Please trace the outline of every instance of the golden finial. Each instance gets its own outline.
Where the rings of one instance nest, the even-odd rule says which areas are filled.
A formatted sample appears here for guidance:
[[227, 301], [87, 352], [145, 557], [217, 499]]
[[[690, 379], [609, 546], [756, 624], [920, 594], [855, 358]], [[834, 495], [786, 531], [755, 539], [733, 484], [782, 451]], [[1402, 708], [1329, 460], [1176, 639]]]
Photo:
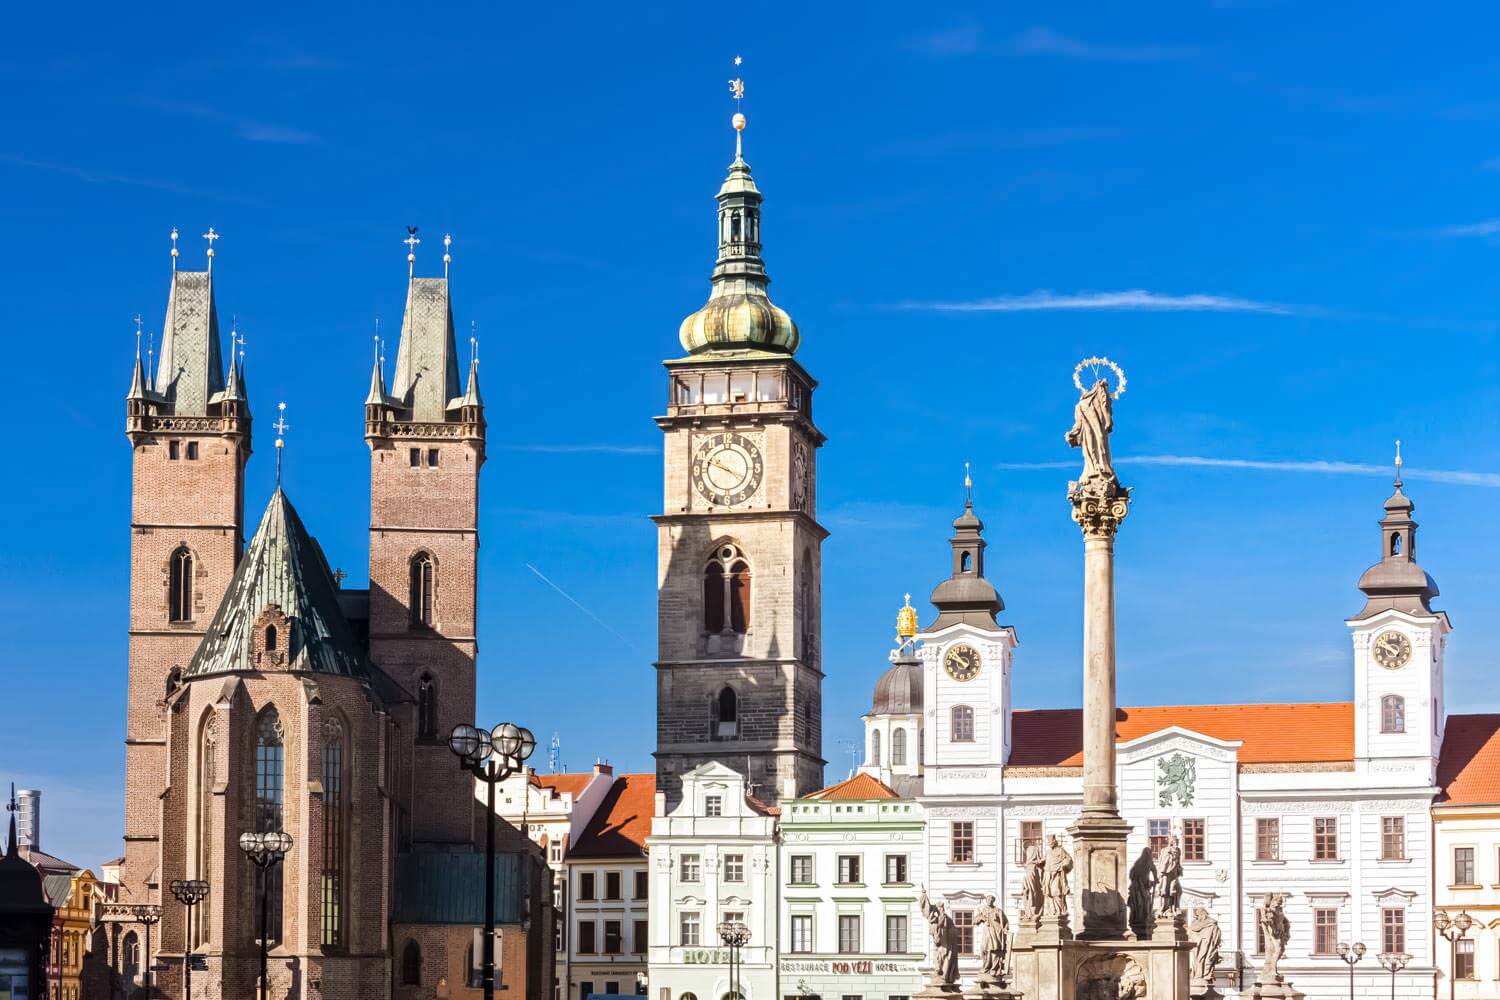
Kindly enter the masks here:
[[170, 233], [170, 238], [172, 242], [171, 254], [173, 271], [175, 272], [179, 252], [177, 246], [177, 242], [179, 238], [179, 232], [177, 228], [173, 227]]
[[278, 420], [272, 426], [277, 433], [275, 443], [277, 463], [276, 475], [278, 488], [280, 486], [281, 478], [282, 452], [284, 445], [284, 435], [289, 426], [285, 420], [285, 412], [288, 405], [284, 402], [278, 402], [279, 413]]
[[207, 257], [207, 271], [212, 272], [213, 260], [215, 255], [214, 244], [221, 237], [211, 225], [207, 232], [203, 234], [203, 238], [208, 242]]
[[917, 613], [910, 603], [910, 594], [906, 593], [904, 606], [898, 610], [897, 623], [897, 638], [903, 645], [915, 637], [918, 628]]
[[407, 245], [409, 249], [407, 258], [409, 266], [409, 279], [414, 278], [415, 246], [421, 242], [417, 235], [418, 227], [409, 225], [407, 226], [408, 236], [403, 242]]
[[[735, 101], [736, 111], [732, 118], [732, 125], [736, 132], [736, 158], [742, 158], [742, 134], [746, 124], [746, 118], [742, 111], [742, 104], [745, 88], [743, 79], [738, 76], [728, 81], [731, 94]], [[743, 61], [742, 57], [737, 55], [734, 59], [734, 66], [739, 67]]]
[[443, 240], [445, 251], [443, 256], [444, 270], [444, 277], [447, 278], [449, 274], [449, 270], [452, 260], [451, 251], [452, 239], [451, 234], [445, 233]]

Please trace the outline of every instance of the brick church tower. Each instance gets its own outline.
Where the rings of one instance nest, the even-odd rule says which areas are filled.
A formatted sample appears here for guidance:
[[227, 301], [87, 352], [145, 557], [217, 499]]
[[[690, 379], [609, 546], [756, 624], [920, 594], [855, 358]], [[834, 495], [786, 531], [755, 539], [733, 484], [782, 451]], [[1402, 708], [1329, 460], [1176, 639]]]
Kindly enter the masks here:
[[669, 386], [666, 414], [656, 419], [664, 437], [664, 512], [653, 518], [659, 529], [657, 779], [671, 809], [681, 794], [682, 774], [704, 763], [718, 761], [744, 774], [752, 794], [771, 803], [822, 787], [821, 726], [821, 544], [828, 532], [816, 521], [816, 455], [825, 438], [812, 422], [812, 395], [817, 384], [793, 357], [801, 336], [788, 314], [770, 302], [760, 243], [761, 195], [739, 150], [718, 193], [718, 255], [708, 302], [681, 324], [680, 340], [688, 355], [666, 362]]
[[126, 902], [147, 902], [151, 889], [158, 889], [162, 797], [167, 781], [165, 698], [180, 684], [181, 675], [201, 641], [241, 556], [244, 536], [243, 472], [251, 451], [251, 423], [242, 370], [231, 352], [227, 379], [222, 361], [213, 283], [214, 233], [210, 228], [207, 268], [200, 272], [178, 270], [177, 232], [173, 229], [172, 274], [160, 350], [154, 366], [143, 364], [138, 350], [127, 406], [126, 432], [132, 447], [131, 553], [126, 751], [125, 853], [121, 873]]

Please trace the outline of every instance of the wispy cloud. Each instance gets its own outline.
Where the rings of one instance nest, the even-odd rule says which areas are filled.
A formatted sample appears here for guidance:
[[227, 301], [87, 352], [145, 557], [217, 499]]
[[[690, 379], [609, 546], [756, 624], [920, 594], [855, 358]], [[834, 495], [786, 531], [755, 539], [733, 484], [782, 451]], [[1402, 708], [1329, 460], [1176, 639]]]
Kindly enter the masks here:
[[[1392, 466], [1329, 460], [1268, 460], [1164, 454], [1154, 455], [1120, 456], [1114, 459], [1116, 465], [1164, 466], [1227, 469], [1239, 469], [1331, 475], [1349, 475], [1391, 477]], [[1405, 466], [1402, 471], [1404, 479], [1494, 488], [1500, 488], [1500, 472], [1422, 469]], [[1079, 463], [1075, 460], [1026, 463], [997, 463], [997, 468], [1015, 470], [1075, 469]]]
[[1135, 289], [1122, 291], [1061, 294], [1043, 290], [1019, 296], [1002, 296], [966, 301], [944, 302], [910, 302], [897, 304], [894, 308], [911, 310], [960, 312], [1097, 311], [1238, 312], [1288, 316], [1320, 312], [1313, 308], [1220, 295], [1204, 294], [1175, 295]]
[[635, 445], [621, 445], [602, 443], [580, 443], [578, 444], [504, 444], [491, 446], [500, 450], [523, 452], [565, 454], [656, 455], [660, 453], [660, 448], [655, 446]]
[[1500, 218], [1494, 218], [1474, 223], [1444, 226], [1436, 231], [1438, 236], [1457, 238], [1478, 237], [1484, 237], [1500, 235]]
[[64, 175], [89, 184], [113, 184], [139, 187], [176, 194], [243, 201], [240, 197], [199, 190], [168, 180], [118, 174], [70, 164], [35, 159], [18, 154], [0, 153], [0, 163], [7, 163], [17, 166]]
[[539, 579], [601, 627], [622, 641], [625, 645], [639, 654], [643, 654], [643, 650], [633, 641], [610, 625], [530, 563], [525, 563], [526, 568], [530, 571]]
[[1134, 63], [1175, 61], [1195, 58], [1202, 53], [1197, 47], [1151, 43], [1118, 43], [1090, 41], [1067, 35], [1047, 26], [1035, 26], [1008, 38], [995, 41], [988, 39], [982, 27], [970, 24], [930, 33], [911, 40], [910, 47], [916, 51], [935, 58], [970, 56], [980, 54], [1021, 55], [1048, 55], [1083, 60]]
[[266, 122], [230, 113], [201, 103], [147, 98], [139, 103], [166, 113], [186, 116], [229, 125], [236, 136], [251, 142], [278, 144], [315, 145], [323, 141], [321, 136], [314, 132], [289, 126]]

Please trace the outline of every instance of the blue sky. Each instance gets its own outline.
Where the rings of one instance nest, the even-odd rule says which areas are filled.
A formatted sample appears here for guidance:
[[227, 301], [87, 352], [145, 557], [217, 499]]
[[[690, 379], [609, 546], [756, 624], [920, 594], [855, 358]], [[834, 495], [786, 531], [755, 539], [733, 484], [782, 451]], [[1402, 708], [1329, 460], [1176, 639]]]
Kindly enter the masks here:
[[168, 284], [168, 229], [183, 229], [184, 267], [202, 266], [201, 231], [220, 230], [215, 281], [222, 321], [238, 316], [258, 423], [246, 519], [254, 525], [273, 481], [270, 415], [288, 401], [287, 490], [334, 563], [364, 584], [369, 470], [360, 427], [375, 317], [393, 334], [403, 301], [405, 223], [422, 226], [419, 270], [438, 273], [441, 233], [452, 231], [457, 321], [478, 324], [491, 447], [483, 481], [480, 720], [514, 719], [561, 741], [566, 765], [650, 769], [654, 703], [654, 529], [645, 517], [660, 507], [657, 414], [680, 319], [704, 301], [713, 252], [713, 196], [732, 151], [731, 57], [745, 56], [747, 157], [767, 198], [764, 233], [773, 296], [802, 326], [801, 361], [819, 380], [821, 518], [833, 532], [825, 546], [825, 756], [842, 775], [905, 590], [924, 600], [944, 572], [965, 460], [973, 462], [995, 579], [1021, 638], [1014, 683], [1021, 707], [1077, 703], [1081, 545], [1065, 504], [1073, 363], [1103, 353], [1126, 366], [1131, 387], [1117, 409], [1116, 450], [1137, 502], [1119, 540], [1120, 692], [1123, 703], [1342, 699], [1353, 691], [1344, 618], [1361, 607], [1354, 581], [1378, 553], [1375, 529], [1395, 437], [1403, 438], [1427, 566], [1457, 627], [1448, 652], [1451, 703], [1500, 711], [1494, 687], [1500, 462], [1496, 273], [1500, 267], [1500, 66], [1493, 61], [1494, 9], [1223, 3], [1150, 5], [499, 5], [230, 7], [70, 8], [64, 24], [28, 5], [0, 62], [0, 185], [14, 443], [0, 506], [11, 540], [0, 549], [0, 621], [8, 710], [0, 727], [0, 777], [44, 788], [46, 847], [87, 865], [119, 853], [129, 492], [123, 413], [137, 311], [159, 332]]

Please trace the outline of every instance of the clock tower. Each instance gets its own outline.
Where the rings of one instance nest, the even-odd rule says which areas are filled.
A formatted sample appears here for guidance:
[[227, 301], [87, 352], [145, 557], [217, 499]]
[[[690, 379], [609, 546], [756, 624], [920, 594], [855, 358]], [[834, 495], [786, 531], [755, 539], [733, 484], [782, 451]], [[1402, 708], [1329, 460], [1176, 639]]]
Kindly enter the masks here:
[[669, 381], [666, 413], [655, 420], [664, 434], [664, 498], [662, 514], [654, 517], [659, 533], [657, 701], [657, 779], [670, 808], [679, 800], [683, 773], [714, 760], [745, 774], [750, 794], [772, 803], [822, 786], [820, 613], [821, 543], [828, 533], [816, 520], [816, 455], [825, 438], [813, 423], [812, 398], [817, 384], [794, 358], [801, 335], [788, 314], [770, 302], [760, 240], [762, 197], [738, 148], [718, 195], [718, 254], [708, 302], [681, 323], [680, 339], [687, 356], [665, 362]]

